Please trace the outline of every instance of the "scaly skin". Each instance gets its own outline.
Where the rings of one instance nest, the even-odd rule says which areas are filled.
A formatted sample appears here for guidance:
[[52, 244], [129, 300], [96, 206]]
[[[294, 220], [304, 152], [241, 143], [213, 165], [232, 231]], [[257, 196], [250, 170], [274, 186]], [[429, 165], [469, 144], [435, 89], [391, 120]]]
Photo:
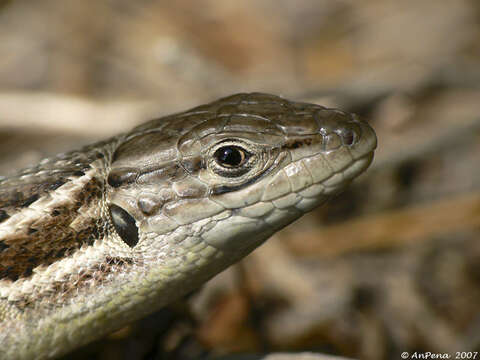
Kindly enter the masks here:
[[0, 179], [0, 359], [40, 359], [55, 358], [160, 308], [199, 286], [253, 250], [274, 233], [326, 200], [367, 168], [372, 161], [377, 139], [372, 129], [353, 115], [311, 104], [291, 102], [272, 95], [256, 93], [234, 95], [184, 112], [148, 122], [130, 132], [80, 150], [47, 159], [13, 177]]

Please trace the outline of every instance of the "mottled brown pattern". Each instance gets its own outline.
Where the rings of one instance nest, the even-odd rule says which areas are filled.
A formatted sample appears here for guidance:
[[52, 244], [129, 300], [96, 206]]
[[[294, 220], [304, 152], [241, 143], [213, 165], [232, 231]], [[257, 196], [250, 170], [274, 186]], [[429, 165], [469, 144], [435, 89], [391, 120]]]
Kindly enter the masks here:
[[65, 302], [68, 298], [74, 295], [80, 290], [89, 288], [105, 282], [108, 275], [120, 271], [126, 271], [126, 267], [133, 265], [133, 259], [127, 258], [106, 256], [103, 262], [99, 263], [87, 268], [82, 269], [79, 273], [74, 274], [70, 274], [66, 277], [52, 282], [51, 286], [44, 292], [36, 293], [32, 296], [26, 295], [18, 300], [8, 302], [19, 310], [24, 311], [28, 309], [33, 309], [36, 303], [41, 302], [43, 298], [48, 298], [49, 303], [53, 308], [56, 303]]
[[19, 231], [0, 240], [0, 279], [8, 279], [14, 281], [20, 278], [26, 278], [32, 275], [33, 269], [41, 265], [47, 266], [64, 257], [72, 254], [84, 244], [90, 245], [105, 232], [103, 220], [96, 218], [86, 218], [79, 228], [74, 229], [69, 226], [79, 215], [78, 209], [82, 208], [82, 212], [86, 212], [89, 206], [97, 206], [102, 197], [103, 185], [95, 178], [86, 183], [84, 191], [78, 194], [76, 201], [72, 202], [70, 206], [64, 206], [56, 208], [50, 214], [36, 220], [24, 231]]

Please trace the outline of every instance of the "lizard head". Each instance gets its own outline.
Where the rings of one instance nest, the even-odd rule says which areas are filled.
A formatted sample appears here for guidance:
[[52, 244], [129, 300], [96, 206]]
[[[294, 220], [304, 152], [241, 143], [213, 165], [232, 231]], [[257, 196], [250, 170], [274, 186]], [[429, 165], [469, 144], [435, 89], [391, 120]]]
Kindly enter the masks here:
[[[179, 233], [182, 239], [196, 239], [193, 243], [203, 243], [222, 252], [237, 253], [239, 257], [250, 251], [275, 232], [322, 203], [345, 186], [368, 167], [372, 160], [376, 142], [375, 134], [368, 124], [357, 119], [355, 115], [313, 104], [291, 102], [276, 96], [256, 93], [234, 95], [173, 116], [155, 120], [136, 129], [115, 152], [109, 176], [109, 200], [114, 206], [112, 216], [117, 232], [129, 242], [141, 248], [151, 246], [168, 234]], [[138, 238], [132, 240], [130, 234], [135, 233], [138, 227]]]

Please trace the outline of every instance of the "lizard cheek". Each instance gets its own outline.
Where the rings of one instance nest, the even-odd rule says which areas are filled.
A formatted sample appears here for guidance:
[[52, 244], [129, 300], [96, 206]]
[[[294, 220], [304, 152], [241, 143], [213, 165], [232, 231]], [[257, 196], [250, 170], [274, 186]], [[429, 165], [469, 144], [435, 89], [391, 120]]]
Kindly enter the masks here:
[[112, 222], [117, 233], [120, 237], [129, 247], [133, 248], [138, 242], [138, 228], [136, 225], [135, 219], [124, 209], [114, 204], [111, 204], [109, 209]]

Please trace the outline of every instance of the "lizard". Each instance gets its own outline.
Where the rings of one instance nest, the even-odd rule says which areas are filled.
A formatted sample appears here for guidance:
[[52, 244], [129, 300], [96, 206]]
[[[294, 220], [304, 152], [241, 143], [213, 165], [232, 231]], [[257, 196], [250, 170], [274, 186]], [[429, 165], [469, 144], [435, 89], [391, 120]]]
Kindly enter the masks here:
[[371, 164], [377, 143], [375, 132], [368, 124], [352, 114], [314, 104], [290, 101], [277, 96], [260, 93], [243, 93], [229, 96], [189, 110], [149, 121], [128, 132], [77, 150], [51, 157], [14, 175], [0, 179], [0, 359], [53, 359], [107, 334], [164, 306], [199, 287], [211, 278], [255, 249], [273, 234], [338, 193]]

